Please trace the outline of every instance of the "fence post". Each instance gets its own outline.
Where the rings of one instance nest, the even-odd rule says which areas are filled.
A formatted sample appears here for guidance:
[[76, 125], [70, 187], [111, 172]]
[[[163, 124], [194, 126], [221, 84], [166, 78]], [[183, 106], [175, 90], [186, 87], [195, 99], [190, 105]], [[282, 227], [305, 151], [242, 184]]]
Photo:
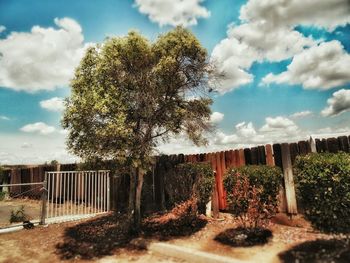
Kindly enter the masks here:
[[310, 148], [312, 153], [317, 153], [316, 144], [314, 139], [310, 136], [309, 141]]
[[283, 173], [284, 177], [285, 187], [287, 206], [287, 212], [292, 215], [293, 214], [297, 214], [297, 207], [295, 191], [293, 176], [292, 166], [290, 152], [288, 143], [284, 143], [282, 144], [281, 145], [282, 161]]
[[45, 177], [43, 182], [42, 193], [42, 203], [41, 216], [40, 225], [45, 225], [45, 221], [47, 214], [47, 172], [45, 172]]

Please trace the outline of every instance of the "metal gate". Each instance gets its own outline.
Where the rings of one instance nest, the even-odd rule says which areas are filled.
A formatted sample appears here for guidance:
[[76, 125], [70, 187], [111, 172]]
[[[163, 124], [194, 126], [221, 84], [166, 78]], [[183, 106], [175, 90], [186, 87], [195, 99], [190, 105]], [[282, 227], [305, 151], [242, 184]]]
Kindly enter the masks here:
[[110, 175], [108, 170], [100, 170], [98, 171], [71, 171], [49, 172], [45, 173], [46, 197], [43, 198], [42, 217], [41, 219], [42, 223], [46, 223], [63, 221], [77, 219], [102, 213], [108, 212], [110, 209]]

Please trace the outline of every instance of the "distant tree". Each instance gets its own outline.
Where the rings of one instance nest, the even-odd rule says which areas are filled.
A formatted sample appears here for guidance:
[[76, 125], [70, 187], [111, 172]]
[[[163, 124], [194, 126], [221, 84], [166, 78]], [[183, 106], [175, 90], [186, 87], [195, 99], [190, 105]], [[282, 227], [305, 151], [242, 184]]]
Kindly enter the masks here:
[[66, 108], [62, 122], [63, 127], [69, 131], [67, 143], [71, 152], [85, 159], [93, 159], [97, 157], [103, 160], [116, 160], [125, 167], [130, 167], [131, 173], [129, 204], [129, 215], [133, 222], [134, 230], [138, 231], [140, 224], [140, 202], [144, 174], [150, 169], [156, 146], [162, 141], [167, 141], [171, 135], [185, 134], [197, 145], [206, 144], [206, 139], [202, 136], [204, 132], [210, 130], [209, 118], [211, 113], [210, 106], [212, 102], [208, 95], [209, 87], [208, 81], [211, 71], [208, 61], [207, 53], [193, 34], [187, 30], [179, 27], [159, 37], [153, 44], [137, 32], [130, 32], [127, 36], [107, 39], [102, 45], [89, 48], [76, 71], [71, 84], [71, 95], [66, 102]]

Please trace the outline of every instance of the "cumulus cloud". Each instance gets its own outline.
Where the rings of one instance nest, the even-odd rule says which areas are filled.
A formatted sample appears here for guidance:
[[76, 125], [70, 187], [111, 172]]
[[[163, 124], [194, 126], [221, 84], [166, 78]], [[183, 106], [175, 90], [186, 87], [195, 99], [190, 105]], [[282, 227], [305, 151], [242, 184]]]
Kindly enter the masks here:
[[296, 112], [296, 113], [290, 115], [290, 118], [297, 119], [299, 119], [311, 116], [313, 114], [312, 111], [307, 110], [307, 111]]
[[[317, 1], [311, 0], [295, 0], [291, 1], [283, 0], [250, 0], [240, 9], [240, 24], [234, 24], [229, 27], [226, 38], [216, 45], [213, 51], [211, 58], [222, 78], [221, 84], [217, 89], [221, 95], [253, 81], [253, 77], [249, 70], [251, 66], [254, 62], [277, 62], [294, 57], [308, 49], [317, 48], [320, 41], [315, 40], [311, 37], [306, 37], [294, 28], [299, 25], [322, 27], [332, 32], [337, 26], [344, 25], [350, 22], [350, 4], [348, 0], [336, 0], [332, 1], [324, 0]], [[324, 90], [328, 87], [336, 85], [344, 80], [343, 72], [332, 72], [323, 74], [318, 80], [316, 74], [320, 72], [310, 72], [309, 76], [304, 77], [311, 80], [305, 83], [302, 81], [295, 81], [295, 84], [306, 84], [306, 88], [308, 87], [313, 88], [320, 84]], [[292, 79], [289, 80], [285, 73], [278, 78], [271, 73], [264, 78], [264, 83], [278, 82], [279, 83], [285, 82], [292, 83]], [[329, 61], [329, 57], [325, 56], [320, 52], [319, 59], [325, 59], [321, 67], [329, 64], [333, 71], [336, 67], [331, 65], [333, 61]], [[339, 54], [338, 58], [342, 56], [346, 53], [342, 47], [336, 50]], [[343, 59], [336, 66], [344, 63]], [[310, 67], [309, 71], [313, 71]]]
[[210, 122], [216, 124], [222, 121], [224, 117], [224, 114], [219, 112], [213, 112], [210, 117]]
[[340, 114], [350, 110], [350, 90], [346, 89], [342, 89], [338, 91], [333, 93], [332, 97], [327, 100], [327, 102], [328, 106], [324, 109], [322, 110], [321, 114], [324, 116], [336, 116]]
[[41, 90], [52, 90], [59, 87], [68, 85], [69, 81], [73, 76], [75, 68], [78, 64], [83, 55], [86, 45], [83, 43], [84, 39], [81, 27], [75, 20], [68, 18], [54, 19], [57, 28], [45, 28], [38, 26], [33, 26], [30, 32], [12, 32], [4, 39], [0, 39], [0, 52], [2, 55], [0, 58], [0, 86], [20, 91], [35, 92]]
[[294, 85], [301, 84], [306, 89], [314, 89], [325, 90], [340, 86], [350, 82], [350, 71], [348, 70], [350, 67], [350, 56], [344, 49], [340, 42], [336, 40], [328, 42], [325, 42], [305, 50], [299, 54], [295, 55], [290, 65], [288, 66], [286, 71], [276, 75], [271, 73], [264, 77], [262, 81], [263, 83], [268, 84], [273, 82], [278, 83], [286, 83]]
[[64, 110], [64, 99], [62, 98], [57, 97], [53, 97], [53, 98], [46, 100], [40, 101], [40, 106], [44, 109], [48, 109], [46, 110], [58, 112]]
[[0, 33], [4, 32], [6, 29], [6, 27], [2, 25], [0, 25]]
[[294, 134], [298, 131], [298, 127], [293, 121], [286, 117], [280, 116], [276, 116], [278, 117], [267, 117], [265, 120], [266, 123], [260, 128], [260, 131], [263, 132], [273, 133], [274, 132], [282, 132], [288, 134]]
[[222, 94], [228, 92], [253, 81], [253, 75], [249, 73], [249, 69], [254, 62], [261, 62], [265, 61], [278, 62], [289, 58], [303, 51], [305, 48], [314, 46], [318, 42], [310, 37], [304, 37], [300, 32], [295, 31], [293, 27], [276, 27], [268, 21], [254, 21], [246, 21], [238, 25], [232, 24], [227, 31], [227, 37], [215, 46], [211, 55], [211, 62], [215, 65], [222, 80], [217, 90]]
[[199, 18], [207, 18], [210, 16], [210, 12], [206, 8], [201, 5], [204, 0], [184, 0], [180, 1], [168, 0], [136, 0], [135, 4], [139, 11], [140, 12], [147, 15], [151, 21], [157, 23], [161, 26], [167, 25], [176, 26], [180, 25], [185, 26], [189, 26], [196, 25]]
[[52, 133], [56, 131], [55, 127], [51, 126], [48, 125], [42, 122], [35, 122], [37, 123], [28, 124], [19, 129], [22, 131], [28, 133], [37, 133], [43, 135], [47, 135]]
[[241, 122], [235, 126], [237, 135], [240, 137], [245, 137], [245, 138], [249, 137], [256, 136], [257, 133], [254, 127], [252, 122], [247, 123], [245, 122]]
[[317, 27], [324, 28], [330, 31], [334, 30], [337, 26], [341, 26], [350, 23], [350, 2], [347, 0], [316, 0], [250, 0], [241, 8], [240, 17], [243, 21], [267, 21], [275, 27], [287, 26], [288, 27], [295, 25], [315, 26]]

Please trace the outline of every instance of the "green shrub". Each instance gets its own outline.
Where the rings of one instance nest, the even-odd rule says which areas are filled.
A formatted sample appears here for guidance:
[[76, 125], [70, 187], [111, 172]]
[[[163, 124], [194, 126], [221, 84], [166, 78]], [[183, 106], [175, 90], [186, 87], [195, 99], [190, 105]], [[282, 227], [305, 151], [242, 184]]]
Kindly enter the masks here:
[[0, 191], [0, 201], [3, 201], [5, 199], [6, 193], [2, 191]]
[[237, 184], [237, 180], [238, 176], [248, 178], [249, 185], [258, 189], [259, 189], [259, 200], [264, 204], [270, 208], [272, 213], [277, 209], [278, 203], [277, 197], [280, 187], [282, 180], [282, 173], [280, 168], [268, 166], [260, 165], [259, 166], [253, 165], [248, 166], [242, 166], [244, 167], [230, 169], [225, 175], [224, 182], [224, 187], [226, 191], [227, 195], [227, 201], [230, 210], [234, 209], [234, 202], [235, 198], [233, 195], [233, 190]]
[[350, 155], [345, 153], [319, 153], [317, 154], [311, 154], [304, 156], [299, 156], [296, 160], [295, 167], [295, 183], [299, 200], [304, 209], [305, 217], [318, 229], [327, 232], [339, 232], [350, 233]]
[[11, 212], [10, 219], [10, 223], [21, 222], [28, 220], [28, 216], [26, 215], [24, 206], [22, 205], [21, 207], [16, 210], [12, 210]]
[[205, 210], [205, 206], [210, 199], [212, 192], [215, 180], [214, 174], [210, 164], [206, 163], [184, 163], [176, 166], [173, 173], [171, 173], [171, 178], [168, 177], [166, 180], [166, 189], [170, 203], [173, 205], [186, 201], [195, 195], [198, 201], [199, 212], [203, 213]]

